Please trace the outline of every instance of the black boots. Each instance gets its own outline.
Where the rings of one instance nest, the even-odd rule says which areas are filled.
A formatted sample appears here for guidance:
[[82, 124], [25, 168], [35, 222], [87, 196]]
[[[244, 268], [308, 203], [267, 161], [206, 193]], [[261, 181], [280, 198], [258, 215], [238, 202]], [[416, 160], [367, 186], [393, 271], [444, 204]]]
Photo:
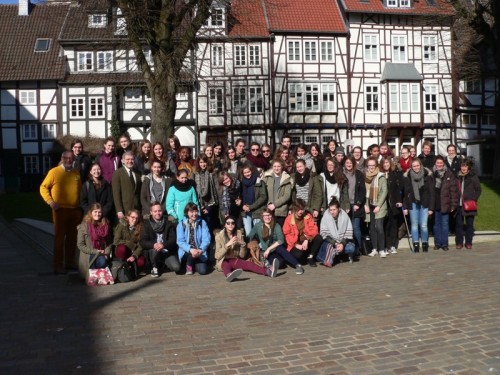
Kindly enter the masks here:
[[414, 252], [417, 253], [419, 252], [419, 243], [417, 242], [418, 243], [413, 243]]
[[429, 244], [426, 242], [422, 242], [422, 251], [424, 252], [428, 252]]

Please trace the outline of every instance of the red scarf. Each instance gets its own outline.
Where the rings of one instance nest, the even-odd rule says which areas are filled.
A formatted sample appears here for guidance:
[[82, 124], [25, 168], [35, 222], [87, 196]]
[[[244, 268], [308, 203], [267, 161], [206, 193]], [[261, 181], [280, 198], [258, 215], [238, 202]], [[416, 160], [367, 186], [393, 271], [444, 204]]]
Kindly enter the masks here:
[[94, 248], [100, 250], [104, 250], [107, 245], [107, 239], [109, 235], [109, 224], [105, 223], [94, 225], [90, 220], [87, 225], [89, 237], [91, 240]]

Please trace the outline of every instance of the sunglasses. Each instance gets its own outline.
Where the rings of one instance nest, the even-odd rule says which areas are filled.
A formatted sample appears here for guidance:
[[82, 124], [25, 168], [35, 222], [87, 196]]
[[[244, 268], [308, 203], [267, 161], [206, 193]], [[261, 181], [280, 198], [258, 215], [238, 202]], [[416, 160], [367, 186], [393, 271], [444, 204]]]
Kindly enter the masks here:
[[263, 148], [262, 152], [265, 153], [269, 152], [271, 151], [266, 149], [265, 151]]
[[257, 148], [252, 148], [251, 151], [259, 151], [259, 149]]
[[224, 224], [229, 225], [235, 225], [235, 221], [226, 221], [226, 223]]

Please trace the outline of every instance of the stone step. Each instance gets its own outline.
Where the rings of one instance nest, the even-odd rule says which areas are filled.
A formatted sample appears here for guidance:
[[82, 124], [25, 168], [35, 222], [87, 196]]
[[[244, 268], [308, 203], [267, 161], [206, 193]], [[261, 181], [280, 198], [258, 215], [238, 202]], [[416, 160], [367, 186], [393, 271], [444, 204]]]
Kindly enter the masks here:
[[34, 247], [44, 258], [51, 262], [52, 262], [53, 254], [54, 232], [52, 223], [26, 218], [15, 219], [11, 226], [12, 230], [29, 245]]

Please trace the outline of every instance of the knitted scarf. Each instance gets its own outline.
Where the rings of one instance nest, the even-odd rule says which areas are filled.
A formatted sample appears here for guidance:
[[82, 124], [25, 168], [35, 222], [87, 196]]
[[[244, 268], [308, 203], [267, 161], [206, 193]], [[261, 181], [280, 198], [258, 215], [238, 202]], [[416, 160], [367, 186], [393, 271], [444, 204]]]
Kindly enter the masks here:
[[255, 199], [255, 186], [258, 176], [257, 172], [248, 179], [244, 177], [242, 179], [242, 199], [243, 205], [251, 205], [254, 203]]
[[309, 169], [306, 168], [303, 174], [299, 174], [298, 171], [295, 175], [295, 181], [296, 185], [303, 187], [309, 182], [310, 177], [310, 173]]
[[441, 170], [437, 169], [436, 168], [434, 165], [433, 169], [435, 181], [435, 187], [436, 189], [440, 189], [442, 184], [442, 180], [447, 170], [447, 168], [445, 164], [444, 166]]
[[366, 169], [365, 176], [365, 184], [368, 195], [367, 196], [368, 200], [371, 205], [377, 206], [378, 200], [379, 184], [378, 186], [379, 180], [378, 176], [380, 172], [378, 167], [376, 167], [374, 171], [371, 173], [367, 170]]
[[163, 233], [164, 229], [165, 229], [166, 221], [164, 217], [163, 217], [158, 221], [156, 221], [152, 218], [150, 218], [150, 224], [152, 228], [155, 233]]
[[190, 180], [188, 180], [184, 183], [181, 183], [179, 180], [175, 179], [174, 181], [173, 179], [172, 185], [178, 190], [182, 192], [187, 192], [192, 186], [192, 184]]
[[107, 223], [101, 224], [94, 224], [89, 221], [87, 224], [88, 234], [91, 241], [94, 249], [103, 250], [106, 248], [106, 241], [109, 234], [109, 226]]
[[420, 189], [424, 184], [424, 168], [421, 168], [420, 172], [418, 174], [413, 171], [413, 169], [409, 170], [408, 176], [412, 185], [414, 196], [416, 202], [420, 202]]
[[327, 181], [331, 184], [336, 184], [337, 182], [335, 177], [335, 173], [331, 174], [327, 171], [325, 171], [324, 174], [326, 181]]
[[404, 158], [400, 158], [399, 163], [403, 172], [406, 172], [409, 168], [410, 170], [411, 165], [413, 160], [412, 157], [409, 157], [405, 160]]

